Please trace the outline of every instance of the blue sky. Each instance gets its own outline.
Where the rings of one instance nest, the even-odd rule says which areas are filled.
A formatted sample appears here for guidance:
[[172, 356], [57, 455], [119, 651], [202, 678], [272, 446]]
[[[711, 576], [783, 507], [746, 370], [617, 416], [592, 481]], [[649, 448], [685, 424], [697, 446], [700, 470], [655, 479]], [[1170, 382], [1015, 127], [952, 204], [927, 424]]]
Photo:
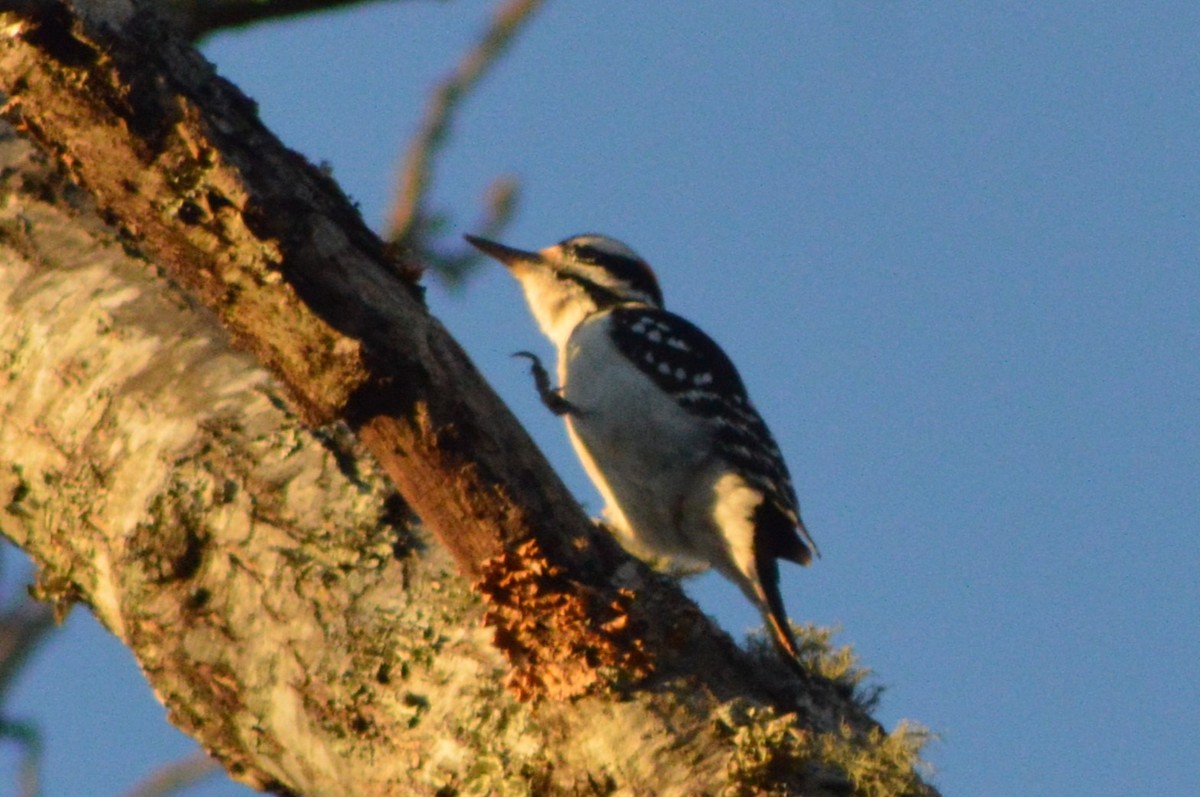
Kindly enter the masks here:
[[[663, 3], [550, 3], [469, 104], [436, 177], [435, 203], [454, 212], [453, 236], [469, 230], [484, 186], [498, 173], [519, 177], [524, 197], [507, 242], [535, 248], [585, 230], [608, 233], [631, 244], [658, 269], [669, 307], [699, 323], [729, 351], [791, 464], [806, 520], [825, 557], [807, 570], [785, 567], [783, 593], [793, 619], [838, 627], [886, 687], [881, 718], [889, 725], [909, 717], [943, 735], [928, 753], [946, 795], [1185, 794], [1200, 780], [1196, 717], [1200, 709], [1200, 506], [1200, 5], [1188, 2], [996, 4], [935, 2]], [[219, 70], [259, 101], [264, 120], [291, 146], [331, 167], [377, 229], [385, 219], [403, 144], [414, 129], [427, 90], [485, 23], [487, 2], [385, 4], [217, 37], [204, 48]], [[123, 651], [79, 611], [24, 677], [11, 712], [41, 720], [47, 737], [46, 795], [117, 794], [158, 762], [188, 751]], [[459, 294], [432, 289], [429, 301], [593, 514], [600, 502], [573, 458], [560, 424], [540, 407], [514, 349], [551, 350], [532, 324], [516, 286], [498, 267], [484, 270]], [[759, 621], [734, 587], [708, 575], [688, 583], [699, 604], [737, 635]], [[217, 780], [188, 794], [219, 797], [250, 792]]]

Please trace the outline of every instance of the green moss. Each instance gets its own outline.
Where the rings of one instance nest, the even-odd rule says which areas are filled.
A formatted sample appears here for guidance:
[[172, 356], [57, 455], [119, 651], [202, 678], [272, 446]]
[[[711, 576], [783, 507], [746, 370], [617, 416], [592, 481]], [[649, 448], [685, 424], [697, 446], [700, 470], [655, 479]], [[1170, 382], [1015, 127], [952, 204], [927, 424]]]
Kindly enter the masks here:
[[932, 738], [929, 732], [915, 725], [902, 723], [890, 734], [876, 727], [864, 733], [844, 724], [834, 731], [818, 732], [797, 727], [795, 714], [778, 715], [772, 708], [734, 707], [722, 719], [725, 728], [733, 734], [735, 750], [727, 769], [728, 783], [721, 797], [801, 793], [824, 793], [853, 795], [857, 797], [922, 797], [935, 794], [922, 780], [929, 767], [920, 760], [921, 749]]
[[872, 729], [864, 736], [843, 725], [835, 732], [803, 735], [798, 754], [826, 769], [845, 776], [857, 797], [916, 797], [935, 793], [921, 780], [929, 774], [929, 766], [920, 760], [920, 751], [934, 737], [928, 730], [914, 724], [902, 722], [891, 732], [886, 734], [879, 728]]
[[[832, 714], [843, 717], [834, 727], [804, 727], [796, 713], [781, 714], [770, 708], [733, 703], [721, 715], [720, 727], [733, 736], [735, 751], [728, 764], [728, 782], [722, 797], [770, 794], [841, 794], [859, 797], [922, 797], [937, 793], [922, 781], [931, 768], [920, 759], [921, 751], [934, 735], [918, 725], [902, 722], [889, 734], [866, 717], [876, 705], [883, 689], [867, 684], [873, 673], [861, 665], [851, 647], [834, 645], [835, 630], [808, 626], [795, 628], [802, 659], [808, 671], [832, 683], [846, 705]], [[761, 636], [750, 641], [764, 658], [778, 655]]]
[[[883, 688], [877, 684], [871, 683], [873, 672], [862, 664], [850, 646], [836, 646], [832, 640], [840, 629], [819, 627], [809, 624], [804, 626], [792, 625], [799, 649], [800, 658], [805, 670], [818, 678], [829, 682], [837, 692], [852, 701], [862, 713], [869, 713], [877, 707]], [[781, 670], [786, 681], [794, 680], [789, 671], [780, 663], [779, 654], [764, 632], [753, 633], [748, 640], [748, 647], [760, 662], [764, 671]]]

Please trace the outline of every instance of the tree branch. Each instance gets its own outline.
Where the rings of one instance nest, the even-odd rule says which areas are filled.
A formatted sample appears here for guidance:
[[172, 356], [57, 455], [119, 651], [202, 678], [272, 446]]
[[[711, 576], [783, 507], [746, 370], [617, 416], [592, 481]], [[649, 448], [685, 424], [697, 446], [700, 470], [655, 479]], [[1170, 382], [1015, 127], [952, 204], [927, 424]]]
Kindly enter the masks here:
[[193, 39], [198, 39], [220, 30], [245, 27], [254, 24], [380, 1], [376, 0], [169, 0], [169, 11], [186, 35]]
[[[121, 33], [84, 31], [83, 22], [47, 13], [25, 23], [2, 43], [0, 71], [9, 100], [5, 113], [57, 157], [138, 243], [170, 269], [171, 275], [217, 316], [237, 341], [285, 383], [303, 416], [316, 425], [345, 416], [468, 573], [480, 573], [484, 560], [533, 535], [546, 551], [587, 569], [593, 556], [587, 544], [588, 524], [515, 420], [421, 301], [421, 290], [394, 277], [379, 242], [330, 178], [278, 143], [259, 122], [253, 104], [218, 76], [197, 53], [149, 14], [136, 14]], [[551, 520], [555, 533], [532, 526], [531, 515]], [[111, 134], [116, 125], [134, 134], [124, 139]], [[68, 72], [81, 81], [76, 87], [62, 83]]]
[[[62, 251], [74, 238], [42, 233], [39, 224], [57, 212], [72, 190], [47, 178], [8, 189], [21, 200], [7, 209], [6, 306], [23, 308], [6, 332], [10, 404], [0, 416], [0, 494], [23, 496], [2, 529], [38, 559], [41, 595], [65, 601], [82, 596], [135, 653], [178, 725], [195, 735], [241, 780], [282, 794], [419, 793], [458, 784], [488, 761], [499, 761], [494, 776], [544, 790], [707, 792], [729, 786], [833, 792], [813, 754], [815, 736], [856, 751], [880, 748], [877, 726], [837, 686], [818, 679], [805, 689], [770, 660], [740, 651], [667, 582], [648, 573], [595, 533], [532, 443], [421, 301], [420, 288], [396, 278], [377, 239], [331, 181], [265, 131], [251, 104], [169, 28], [143, 10], [102, 23], [57, 4], [29, 16], [0, 13], [0, 84], [7, 118], [65, 169], [119, 228], [123, 247], [145, 253], [188, 297], [89, 234], [103, 256]], [[479, 591], [469, 593], [419, 541], [392, 557], [395, 533], [410, 536], [366, 460], [337, 432], [342, 418]], [[274, 376], [273, 381], [227, 351], [212, 319]], [[304, 436], [274, 400], [278, 389], [321, 435]], [[514, 694], [541, 703], [534, 712], [512, 701]], [[482, 613], [491, 633], [474, 630]], [[437, 756], [455, 744], [452, 762]]]

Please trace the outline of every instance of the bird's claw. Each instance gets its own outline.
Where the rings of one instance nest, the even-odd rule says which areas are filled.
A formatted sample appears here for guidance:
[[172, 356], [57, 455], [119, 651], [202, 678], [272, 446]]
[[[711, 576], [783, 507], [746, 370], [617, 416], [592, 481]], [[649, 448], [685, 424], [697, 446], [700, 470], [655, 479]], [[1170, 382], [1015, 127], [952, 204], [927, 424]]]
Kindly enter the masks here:
[[543, 404], [553, 413], [561, 416], [575, 411], [573, 406], [562, 396], [560, 389], [550, 387], [550, 379], [547, 371], [538, 356], [528, 351], [517, 351], [511, 356], [528, 359], [531, 363], [530, 371], [534, 379], [539, 396]]

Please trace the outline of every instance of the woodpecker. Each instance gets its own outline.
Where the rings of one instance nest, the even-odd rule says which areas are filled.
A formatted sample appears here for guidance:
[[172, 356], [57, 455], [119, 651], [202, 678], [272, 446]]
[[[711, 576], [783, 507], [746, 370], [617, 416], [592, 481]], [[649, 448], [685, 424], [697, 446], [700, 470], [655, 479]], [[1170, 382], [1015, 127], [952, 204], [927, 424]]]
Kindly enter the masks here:
[[553, 389], [537, 356], [527, 353], [543, 403], [566, 421], [569, 437], [585, 469], [604, 500], [607, 525], [630, 554], [686, 572], [712, 567], [737, 585], [759, 609], [784, 660], [799, 671], [798, 648], [786, 616], [779, 588], [778, 559], [808, 565], [817, 549], [800, 517], [798, 501], [780, 449], [748, 396], [739, 373], [723, 350], [697, 326], [664, 308], [659, 282], [647, 263], [627, 245], [602, 235], [578, 235], [539, 251], [525, 251], [471, 235], [464, 236], [470, 244], [504, 264], [520, 284], [535, 320], [557, 349], [559, 389]]

